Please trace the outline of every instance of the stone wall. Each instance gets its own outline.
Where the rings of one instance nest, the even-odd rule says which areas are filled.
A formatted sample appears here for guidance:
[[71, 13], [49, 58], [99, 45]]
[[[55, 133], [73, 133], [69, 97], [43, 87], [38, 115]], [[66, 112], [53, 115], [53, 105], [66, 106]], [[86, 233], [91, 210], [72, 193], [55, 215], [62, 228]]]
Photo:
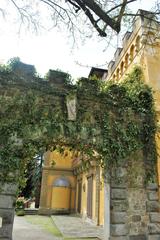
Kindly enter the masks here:
[[128, 166], [119, 167], [116, 171], [115, 176], [112, 180], [111, 189], [111, 223], [110, 230], [111, 240], [160, 240], [160, 210], [158, 198], [158, 185], [155, 183], [149, 184], [145, 184], [145, 167], [143, 164], [142, 155], [137, 160], [133, 159], [131, 160], [132, 164], [128, 164]]
[[5, 184], [0, 190], [0, 240], [12, 240], [12, 233], [14, 217], [14, 210], [16, 198], [16, 191], [17, 187], [14, 185], [9, 185]]

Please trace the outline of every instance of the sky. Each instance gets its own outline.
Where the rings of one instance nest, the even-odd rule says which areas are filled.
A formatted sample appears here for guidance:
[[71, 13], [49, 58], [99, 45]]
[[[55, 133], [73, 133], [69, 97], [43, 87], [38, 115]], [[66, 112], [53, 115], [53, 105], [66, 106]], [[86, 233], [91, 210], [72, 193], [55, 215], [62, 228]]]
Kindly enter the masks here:
[[[101, 41], [100, 38], [95, 38], [87, 39], [85, 43], [73, 47], [72, 39], [68, 38], [65, 32], [60, 31], [54, 28], [49, 31], [45, 30], [41, 30], [37, 33], [33, 33], [24, 28], [19, 34], [19, 27], [17, 23], [12, 21], [7, 15], [4, 19], [1, 15], [0, 18], [0, 31], [1, 35], [0, 40], [0, 63], [6, 63], [10, 58], [19, 56], [21, 60], [26, 63], [35, 65], [38, 73], [42, 76], [47, 73], [49, 69], [59, 69], [66, 72], [70, 73], [72, 77], [76, 79], [83, 76], [87, 77], [92, 66], [96, 67], [107, 68], [107, 63], [112, 60], [115, 49], [114, 50], [111, 46], [105, 50], [106, 46], [105, 40]], [[152, 0], [141, 0], [139, 4], [132, 3], [132, 7], [136, 10], [139, 8], [150, 10], [153, 2]], [[7, 0], [1, 0], [0, 7], [1, 9], [1, 3]]]

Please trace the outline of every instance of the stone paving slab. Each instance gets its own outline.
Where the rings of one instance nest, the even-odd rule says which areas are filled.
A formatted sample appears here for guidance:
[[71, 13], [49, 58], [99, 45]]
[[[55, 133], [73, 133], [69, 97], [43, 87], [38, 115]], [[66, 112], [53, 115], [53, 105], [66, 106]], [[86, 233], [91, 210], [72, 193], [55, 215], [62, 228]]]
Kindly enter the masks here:
[[25, 218], [23, 217], [19, 217], [15, 216], [14, 222], [13, 233], [13, 240], [48, 240], [60, 240], [63, 238], [56, 237], [49, 233], [48, 233], [39, 226], [31, 224], [32, 223], [27, 222]]
[[58, 228], [61, 232], [63, 236], [68, 237], [74, 238], [93, 237], [101, 239], [105, 239], [104, 238], [103, 228], [100, 226], [96, 226], [91, 223], [85, 221], [81, 218], [76, 216], [66, 216], [68, 215], [61, 216], [55, 215], [51, 217]]

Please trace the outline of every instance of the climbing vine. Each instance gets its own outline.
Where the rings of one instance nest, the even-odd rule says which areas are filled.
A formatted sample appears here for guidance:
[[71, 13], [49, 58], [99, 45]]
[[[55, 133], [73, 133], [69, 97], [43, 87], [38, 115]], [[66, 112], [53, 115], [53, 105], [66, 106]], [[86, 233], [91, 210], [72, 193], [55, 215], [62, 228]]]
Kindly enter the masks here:
[[[155, 144], [156, 120], [153, 95], [152, 90], [149, 86], [144, 83], [143, 73], [140, 67], [135, 67], [133, 71], [120, 83], [109, 82], [104, 84], [98, 80], [81, 80], [85, 82], [81, 92], [80, 90], [80, 99], [82, 92], [85, 91], [86, 95], [92, 97], [92, 106], [99, 102], [100, 106], [100, 111], [94, 113], [95, 122], [98, 123], [101, 129], [101, 140], [98, 144], [88, 145], [82, 144], [82, 152], [84, 149], [85, 161], [82, 161], [82, 167], [80, 166], [80, 172], [84, 171], [84, 168], [88, 169], [90, 165], [86, 160], [86, 154], [89, 160], [95, 158], [102, 166], [107, 168], [108, 171], [114, 168], [115, 170], [119, 166], [126, 164], [130, 156], [137, 155], [137, 152], [143, 152], [144, 163], [146, 167], [146, 181], [152, 181], [155, 175], [156, 161], [157, 156]], [[88, 131], [91, 127], [92, 132], [95, 128], [95, 124], [90, 125], [92, 121], [87, 120], [89, 124], [87, 127]], [[84, 109], [84, 105], [80, 111], [81, 116], [84, 110]], [[95, 156], [95, 149], [100, 154]], [[87, 86], [87, 81], [89, 82], [88, 87]]]
[[[1, 181], [18, 181], [23, 185], [23, 175], [27, 162], [31, 160], [37, 153], [49, 150], [61, 149], [65, 146], [69, 147], [72, 151], [80, 152], [85, 159], [80, 169], [83, 171], [91, 166], [91, 159], [109, 169], [127, 160], [132, 153], [139, 151], [143, 151], [145, 161], [147, 168], [147, 178], [150, 179], [155, 165], [156, 155], [154, 135], [156, 130], [154, 106], [152, 91], [144, 82], [142, 70], [137, 66], [130, 75], [129, 74], [125, 80], [119, 83], [110, 82], [104, 83], [97, 79], [80, 79], [76, 85], [72, 85], [69, 75], [60, 73], [57, 81], [55, 71], [51, 72], [45, 80], [34, 76], [30, 81], [26, 81], [25, 77], [18, 76], [11, 70], [4, 68], [0, 68], [0, 101], [1, 105], [0, 112], [0, 177]], [[76, 98], [76, 119], [72, 121], [68, 119], [68, 111], [66, 101], [68, 95]]]

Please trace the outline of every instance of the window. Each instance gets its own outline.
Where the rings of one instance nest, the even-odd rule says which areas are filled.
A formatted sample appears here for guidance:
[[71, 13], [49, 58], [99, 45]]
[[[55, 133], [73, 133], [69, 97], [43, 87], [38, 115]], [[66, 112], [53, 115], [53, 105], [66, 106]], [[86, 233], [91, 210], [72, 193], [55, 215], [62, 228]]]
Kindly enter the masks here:
[[57, 179], [56, 179], [53, 184], [53, 187], [70, 187], [70, 183], [69, 183], [68, 179], [65, 178], [65, 177], [61, 177]]
[[124, 70], [124, 62], [122, 60], [120, 68], [121, 73], [120, 71], [120, 73], [122, 77]]
[[140, 49], [140, 37], [139, 35], [136, 39], [136, 51], [137, 53]]
[[130, 49], [130, 62], [132, 62], [134, 58], [134, 56], [135, 46], [133, 44]]
[[125, 69], [127, 69], [129, 64], [129, 54], [127, 53], [125, 57]]
[[120, 72], [118, 67], [116, 74], [116, 80], [119, 80], [119, 72]]

